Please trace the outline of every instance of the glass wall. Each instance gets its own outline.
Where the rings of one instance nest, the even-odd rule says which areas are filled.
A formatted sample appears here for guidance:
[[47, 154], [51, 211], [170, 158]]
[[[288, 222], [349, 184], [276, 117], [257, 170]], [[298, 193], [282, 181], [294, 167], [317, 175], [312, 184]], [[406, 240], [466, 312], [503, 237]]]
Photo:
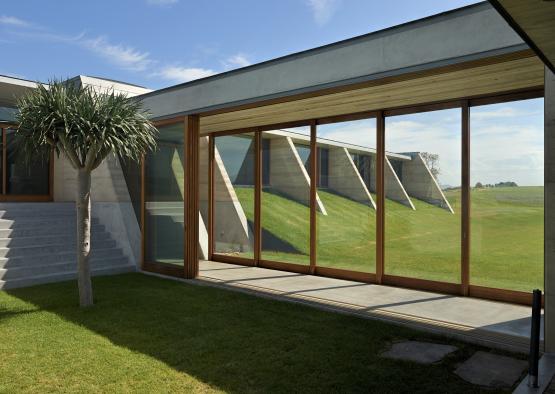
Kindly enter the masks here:
[[460, 237], [461, 219], [460, 208], [461, 186], [461, 109], [454, 109], [390, 117], [386, 118], [385, 131], [386, 157], [385, 170], [385, 274], [455, 283], [460, 283], [461, 241]]
[[251, 133], [215, 137], [214, 217], [214, 235], [215, 239], [214, 248], [215, 253], [251, 258], [253, 257], [254, 240], [254, 199], [255, 169], [255, 136]]
[[184, 255], [184, 237], [185, 233], [184, 212], [185, 187], [184, 182], [184, 167], [185, 163], [184, 144], [184, 128], [183, 123], [160, 127], [157, 150], [148, 154], [145, 159], [145, 261], [150, 262], [157, 262], [183, 265]]
[[543, 288], [544, 172], [543, 160], [544, 150], [543, 98], [471, 108], [471, 243], [470, 284], [530, 292], [534, 288]]
[[[317, 125], [316, 151], [311, 151], [309, 126], [260, 132], [261, 194], [260, 217], [255, 218], [255, 133], [215, 136], [214, 187], [214, 252], [254, 260], [254, 231], [256, 219], [261, 221], [261, 263], [278, 262], [306, 265], [310, 264], [310, 181], [316, 182], [316, 266], [363, 273], [376, 273], [376, 236], [377, 172], [376, 119], [364, 119]], [[543, 98], [470, 108], [470, 199], [470, 285], [529, 292], [532, 288], [543, 288], [543, 153]], [[386, 117], [385, 124], [384, 192], [385, 196], [384, 251], [384, 272], [389, 283], [401, 283], [392, 276], [457, 284], [461, 283], [461, 244], [462, 112], [460, 108]], [[311, 180], [311, 158], [315, 153], [317, 164], [316, 179]], [[204, 211], [201, 185], [201, 215]]]
[[300, 264], [310, 264], [310, 164], [310, 151], [307, 155], [306, 147], [310, 137], [310, 126], [271, 131], [262, 133], [263, 154], [262, 161], [268, 164], [263, 166], [262, 178], [267, 180], [262, 189], [261, 214], [262, 240], [261, 259], [267, 260]]
[[318, 181], [318, 199], [325, 211], [319, 210], [317, 218], [317, 266], [364, 272], [375, 272], [376, 242], [375, 189], [375, 171], [376, 123], [375, 119], [361, 120], [320, 125], [317, 129], [319, 162]]

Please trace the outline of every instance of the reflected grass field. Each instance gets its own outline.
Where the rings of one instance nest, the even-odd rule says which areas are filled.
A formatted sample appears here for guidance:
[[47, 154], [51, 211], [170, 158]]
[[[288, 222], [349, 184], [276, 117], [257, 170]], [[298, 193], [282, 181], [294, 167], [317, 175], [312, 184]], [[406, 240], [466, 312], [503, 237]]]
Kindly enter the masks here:
[[[471, 240], [471, 284], [525, 291], [543, 287], [543, 187], [514, 187], [509, 188], [474, 189], [472, 193]], [[390, 200], [386, 200], [386, 273], [396, 275], [457, 283], [460, 279], [460, 190], [452, 190], [445, 193], [456, 214], [413, 198], [416, 211]], [[365, 272], [375, 272], [375, 211], [368, 206], [319, 189], [319, 195], [329, 215], [318, 214], [318, 265]], [[308, 207], [279, 195], [263, 191], [263, 228], [280, 239], [294, 246], [300, 253], [266, 252], [265, 258], [280, 261], [308, 264], [309, 245], [306, 241], [309, 235]], [[243, 206], [252, 207], [252, 193], [237, 187], [237, 194]], [[254, 220], [254, 211], [245, 210], [248, 220]]]

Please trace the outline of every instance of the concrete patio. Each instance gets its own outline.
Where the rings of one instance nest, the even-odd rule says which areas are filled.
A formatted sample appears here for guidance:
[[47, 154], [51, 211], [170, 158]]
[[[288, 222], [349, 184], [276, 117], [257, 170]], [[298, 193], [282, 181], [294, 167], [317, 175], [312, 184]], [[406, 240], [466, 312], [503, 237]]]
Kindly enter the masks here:
[[201, 261], [199, 282], [252, 293], [256, 295], [303, 303], [339, 312], [358, 315], [362, 317], [381, 320], [425, 330], [488, 346], [523, 352], [528, 352], [530, 328], [530, 316], [531, 312], [530, 307], [465, 297], [446, 295], [429, 292], [383, 286], [287, 272], [208, 261]]

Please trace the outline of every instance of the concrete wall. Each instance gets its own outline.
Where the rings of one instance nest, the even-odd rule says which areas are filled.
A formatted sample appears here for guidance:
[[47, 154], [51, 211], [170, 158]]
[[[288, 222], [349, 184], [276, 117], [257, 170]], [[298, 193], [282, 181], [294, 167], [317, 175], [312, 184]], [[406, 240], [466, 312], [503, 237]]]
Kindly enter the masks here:
[[[296, 201], [308, 206], [310, 205], [310, 178], [295, 147], [291, 138], [287, 137], [276, 137], [271, 139], [270, 146], [270, 184], [272, 188]], [[325, 208], [319, 197], [317, 195], [317, 207], [320, 212], [327, 216]]]
[[337, 147], [329, 146], [329, 160], [328, 187], [337, 193], [356, 201], [369, 205], [375, 209], [376, 205], [361, 176], [347, 149], [343, 147]]
[[544, 207], [545, 211], [544, 230], [544, 260], [545, 318], [545, 351], [551, 353], [555, 352], [555, 75], [546, 66], [545, 71], [545, 88], [544, 111], [545, 122], [544, 129], [544, 153], [545, 157], [544, 162], [545, 196]]
[[434, 177], [425, 163], [419, 152], [406, 154], [412, 156], [412, 160], [403, 162], [403, 185], [408, 195], [445, 209], [453, 213], [454, 212]]
[[[400, 203], [414, 210], [415, 208], [410, 198], [398, 177], [392, 166], [390, 161], [386, 157], [384, 170], [385, 194], [386, 198]], [[406, 163], [407, 161], [402, 162]]]
[[[384, 178], [385, 188], [385, 197], [390, 200], [398, 202], [414, 210], [415, 208], [412, 202], [405, 189], [401, 183], [390, 162], [386, 156], [386, 161], [384, 170], [385, 180]], [[376, 194], [376, 177], [375, 175], [371, 178], [370, 187], [370, 191]], [[375, 164], [374, 169], [375, 171]]]
[[[130, 261], [138, 265], [140, 261], [141, 235], [139, 224], [136, 217], [119, 160], [114, 156], [109, 156], [92, 174], [91, 194], [92, 204], [92, 216], [98, 218], [100, 223], [104, 225], [115, 240], [118, 246]], [[61, 156], [54, 159], [54, 193], [53, 198], [55, 202], [75, 202], [76, 189], [76, 172], [65, 157]]]

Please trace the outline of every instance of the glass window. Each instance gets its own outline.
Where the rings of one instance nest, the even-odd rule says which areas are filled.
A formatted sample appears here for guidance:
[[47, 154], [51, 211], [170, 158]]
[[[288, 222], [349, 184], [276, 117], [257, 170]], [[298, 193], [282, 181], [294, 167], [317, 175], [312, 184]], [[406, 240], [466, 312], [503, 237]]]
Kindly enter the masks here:
[[185, 161], [184, 146], [184, 125], [180, 123], [173, 125], [160, 127], [157, 150], [148, 154], [145, 160], [145, 218], [146, 222], [145, 233], [145, 258], [147, 262], [159, 262], [183, 265], [184, 255], [184, 237], [185, 233], [184, 214], [184, 201], [185, 197], [184, 172]]
[[386, 148], [385, 179], [385, 274], [455, 283], [460, 283], [461, 240], [460, 236], [461, 216], [460, 212], [461, 180], [461, 109], [454, 109], [390, 117], [386, 118], [385, 133]]
[[16, 129], [6, 129], [6, 189], [6, 194], [13, 195], [49, 195], [49, 156], [46, 151], [40, 154], [29, 163], [18, 151], [17, 144], [15, 138]]
[[318, 190], [318, 198], [326, 211], [319, 210], [317, 221], [317, 265], [319, 266], [365, 272], [375, 272], [376, 240], [375, 193], [375, 183], [370, 182], [374, 177], [375, 168], [370, 165], [375, 159], [376, 123], [375, 119], [360, 120], [322, 125], [317, 127], [318, 138], [317, 142], [320, 159]]
[[262, 242], [262, 253], [261, 258], [265, 260], [303, 264], [310, 264], [310, 176], [309, 165], [305, 166], [306, 161], [310, 162], [309, 157], [301, 157], [299, 150], [305, 155], [306, 151], [305, 147], [310, 140], [310, 126], [271, 131], [262, 133], [263, 147], [266, 143], [269, 149], [263, 150], [263, 162], [266, 155], [270, 158], [267, 166], [263, 166], [263, 172], [262, 177], [268, 181], [264, 186], [262, 191], [261, 212]]
[[535, 288], [543, 289], [544, 189], [544, 132], [543, 99], [522, 101], [475, 107], [471, 108], [471, 247], [470, 284], [528, 292]]
[[255, 138], [253, 133], [215, 137], [214, 200], [214, 222], [215, 252], [221, 254], [232, 255], [249, 258], [253, 257], [254, 242], [253, 238], [254, 220], [255, 148]]

